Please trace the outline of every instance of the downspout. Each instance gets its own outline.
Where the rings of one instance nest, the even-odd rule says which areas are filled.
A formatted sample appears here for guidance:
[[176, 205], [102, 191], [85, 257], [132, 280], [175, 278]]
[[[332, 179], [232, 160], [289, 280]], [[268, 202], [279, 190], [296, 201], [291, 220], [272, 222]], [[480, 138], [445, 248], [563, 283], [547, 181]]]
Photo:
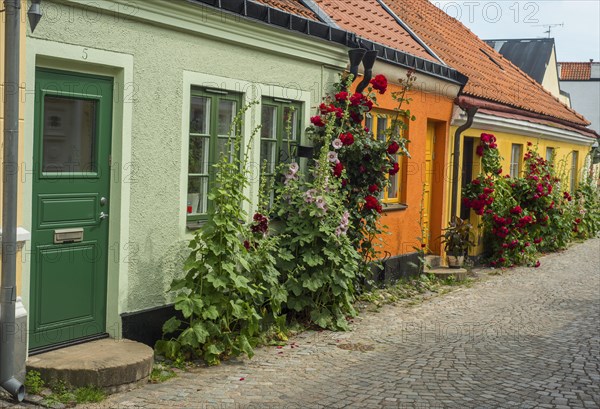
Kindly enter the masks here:
[[5, 45], [4, 114], [3, 191], [2, 206], [2, 250], [0, 304], [0, 386], [13, 396], [19, 403], [24, 399], [24, 385], [14, 377], [15, 341], [16, 267], [17, 237], [18, 140], [19, 114], [19, 81], [20, 25], [20, 0], [5, 0]]
[[452, 194], [451, 211], [450, 215], [452, 220], [457, 216], [458, 188], [459, 173], [461, 152], [460, 150], [461, 134], [472, 126], [474, 117], [478, 110], [478, 107], [473, 106], [466, 109], [467, 117], [466, 123], [456, 129], [454, 140], [453, 174], [452, 177]]

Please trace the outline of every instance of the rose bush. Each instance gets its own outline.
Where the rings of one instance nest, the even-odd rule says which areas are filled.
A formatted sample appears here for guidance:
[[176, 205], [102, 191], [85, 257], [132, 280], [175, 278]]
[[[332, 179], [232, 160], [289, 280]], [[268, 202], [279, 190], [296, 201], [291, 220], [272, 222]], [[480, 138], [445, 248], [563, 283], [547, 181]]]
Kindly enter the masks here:
[[[411, 101], [405, 96], [415, 81], [413, 72], [409, 71], [406, 78], [401, 81], [401, 91], [392, 94], [392, 98], [398, 103], [389, 128], [385, 132], [385, 138], [375, 139], [371, 130], [362, 126], [365, 115], [371, 111], [376, 101], [377, 94], [381, 95], [387, 92], [388, 83], [385, 76], [377, 75], [371, 81], [365, 93], [352, 93], [348, 91], [353, 78], [344, 75], [335, 86], [335, 92], [327, 97], [319, 107], [319, 115], [315, 117], [308, 131], [318, 151], [336, 152], [335, 161], [331, 161], [332, 175], [340, 180], [344, 198], [344, 206], [349, 212], [349, 226], [348, 235], [361, 255], [363, 275], [370, 271], [369, 263], [379, 258], [376, 240], [382, 234], [382, 226], [378, 223], [384, 207], [381, 201], [381, 195], [389, 185], [389, 177], [397, 174], [400, 170], [398, 155], [408, 155], [408, 140], [403, 136], [407, 121], [415, 119], [408, 110], [402, 109], [402, 104]], [[324, 139], [327, 126], [334, 121], [335, 134], [329, 142]]]
[[508, 175], [502, 175], [501, 160], [494, 135], [483, 133], [480, 138], [480, 143], [476, 150], [478, 155], [482, 157], [482, 173], [467, 185], [463, 191], [463, 204], [482, 217], [486, 249], [492, 266], [505, 267], [524, 264], [539, 266], [537, 256], [539, 252], [556, 250], [565, 247], [578, 229], [581, 219], [575, 217], [574, 208], [570, 194], [560, 190], [560, 178], [556, 176], [553, 164], [541, 157], [534, 146], [529, 142], [524, 157], [523, 175], [512, 178]]

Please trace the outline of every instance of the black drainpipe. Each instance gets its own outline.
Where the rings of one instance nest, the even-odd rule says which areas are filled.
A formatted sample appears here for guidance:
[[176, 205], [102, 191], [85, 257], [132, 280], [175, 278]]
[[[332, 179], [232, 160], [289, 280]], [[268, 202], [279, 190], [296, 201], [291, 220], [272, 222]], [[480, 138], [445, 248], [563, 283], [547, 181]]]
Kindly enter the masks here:
[[363, 79], [358, 85], [356, 89], [356, 93], [362, 93], [369, 84], [372, 77], [372, 70], [375, 63], [378, 55], [378, 51], [374, 50], [366, 52], [363, 59], [364, 75]]
[[360, 48], [357, 48], [348, 50], [350, 68], [349, 71], [353, 76], [353, 80], [355, 80], [358, 74], [358, 70], [361, 62], [365, 56], [367, 50]]
[[461, 137], [462, 133], [471, 127], [474, 117], [478, 110], [478, 107], [471, 107], [466, 109], [467, 117], [466, 123], [456, 129], [454, 140], [453, 174], [452, 177], [452, 193], [451, 212], [450, 216], [452, 221], [457, 215], [458, 189], [459, 172], [461, 153], [460, 147]]

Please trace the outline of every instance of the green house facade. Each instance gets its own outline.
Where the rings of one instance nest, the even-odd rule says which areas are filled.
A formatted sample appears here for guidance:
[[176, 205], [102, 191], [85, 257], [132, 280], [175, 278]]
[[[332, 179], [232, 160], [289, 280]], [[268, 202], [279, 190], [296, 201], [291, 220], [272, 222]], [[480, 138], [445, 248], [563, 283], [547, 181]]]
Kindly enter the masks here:
[[255, 126], [269, 119], [269, 125], [251, 142], [252, 173], [257, 175], [246, 194], [256, 204], [261, 159], [279, 160], [277, 146], [281, 145], [284, 104], [292, 105], [297, 139], [328, 86], [347, 65], [347, 47], [275, 27], [197, 3], [154, 0], [129, 5], [124, 2], [45, 2], [45, 19], [27, 39], [27, 121], [25, 133], [25, 166], [31, 176], [24, 181], [24, 223], [34, 234], [24, 266], [23, 295], [30, 318], [29, 350], [36, 350], [82, 338], [109, 335], [114, 337], [133, 336], [146, 326], [136, 315], [171, 303], [167, 290], [172, 279], [181, 273], [187, 243], [210, 207], [206, 195], [211, 163], [216, 160], [227, 136], [231, 119], [243, 105], [258, 101], [244, 116], [244, 135], [248, 137]]

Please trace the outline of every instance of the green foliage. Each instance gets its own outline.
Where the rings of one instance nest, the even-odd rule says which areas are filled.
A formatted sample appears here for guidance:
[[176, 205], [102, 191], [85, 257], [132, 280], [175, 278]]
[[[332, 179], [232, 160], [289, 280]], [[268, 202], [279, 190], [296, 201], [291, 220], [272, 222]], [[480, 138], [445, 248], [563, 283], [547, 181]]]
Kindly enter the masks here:
[[446, 253], [452, 256], [465, 256], [469, 248], [469, 247], [475, 245], [473, 241], [472, 225], [467, 221], [456, 217], [455, 220], [450, 222], [448, 227], [444, 229], [444, 233], [442, 236], [442, 242], [445, 248]]
[[154, 364], [149, 379], [151, 383], [161, 383], [166, 381], [177, 376], [175, 372], [169, 367], [162, 364]]
[[[278, 261], [288, 295], [287, 306], [302, 320], [309, 321], [323, 328], [338, 330], [347, 330], [346, 316], [355, 314], [352, 304], [355, 279], [360, 258], [346, 233], [349, 227], [349, 214], [345, 209], [340, 179], [332, 177], [327, 150], [321, 150], [316, 164], [311, 166], [311, 177], [306, 181], [295, 162], [286, 166], [285, 181], [277, 186], [274, 212], [282, 224], [280, 231], [287, 238], [280, 242]], [[330, 120], [323, 140], [328, 144], [336, 128], [335, 121]]]
[[76, 389], [74, 393], [75, 395], [75, 399], [78, 404], [89, 403], [95, 403], [103, 401], [106, 397], [106, 395], [101, 389], [94, 387], [82, 387]]
[[54, 380], [49, 383], [48, 387], [41, 377], [41, 374], [37, 371], [28, 371], [26, 375], [25, 384], [27, 393], [37, 395], [43, 396], [42, 405], [51, 407], [58, 404], [73, 406], [76, 404], [95, 403], [100, 402], [106, 398], [104, 391], [96, 387], [88, 386], [74, 388], [62, 380]]
[[[174, 308], [182, 313], [183, 321], [174, 316], [163, 324], [163, 339], [156, 344], [156, 351], [169, 359], [201, 357], [209, 365], [219, 364], [220, 360], [231, 355], [245, 354], [251, 358], [262, 326], [276, 319], [287, 296], [284, 288], [280, 285], [273, 255], [277, 248], [278, 238], [267, 235], [268, 221], [265, 216], [257, 214], [249, 227], [242, 222], [249, 218], [242, 205], [249, 200], [243, 195], [249, 179], [247, 157], [240, 159], [242, 136], [242, 116], [251, 104], [239, 111], [232, 124], [229, 143], [232, 148], [232, 155], [223, 155], [215, 166], [216, 180], [208, 197], [215, 203], [207, 222], [195, 235], [189, 244], [191, 252], [184, 266], [186, 274], [183, 278], [174, 280], [171, 286], [171, 291], [177, 291]], [[258, 129], [252, 133], [251, 141]]]
[[41, 377], [40, 372], [32, 370], [27, 371], [24, 384], [28, 393], [33, 394], [39, 394], [45, 387], [45, 383]]
[[575, 221], [579, 220], [575, 230], [576, 238], [585, 239], [596, 237], [600, 231], [600, 190], [598, 187], [597, 180], [586, 170], [582, 179], [574, 195]]

